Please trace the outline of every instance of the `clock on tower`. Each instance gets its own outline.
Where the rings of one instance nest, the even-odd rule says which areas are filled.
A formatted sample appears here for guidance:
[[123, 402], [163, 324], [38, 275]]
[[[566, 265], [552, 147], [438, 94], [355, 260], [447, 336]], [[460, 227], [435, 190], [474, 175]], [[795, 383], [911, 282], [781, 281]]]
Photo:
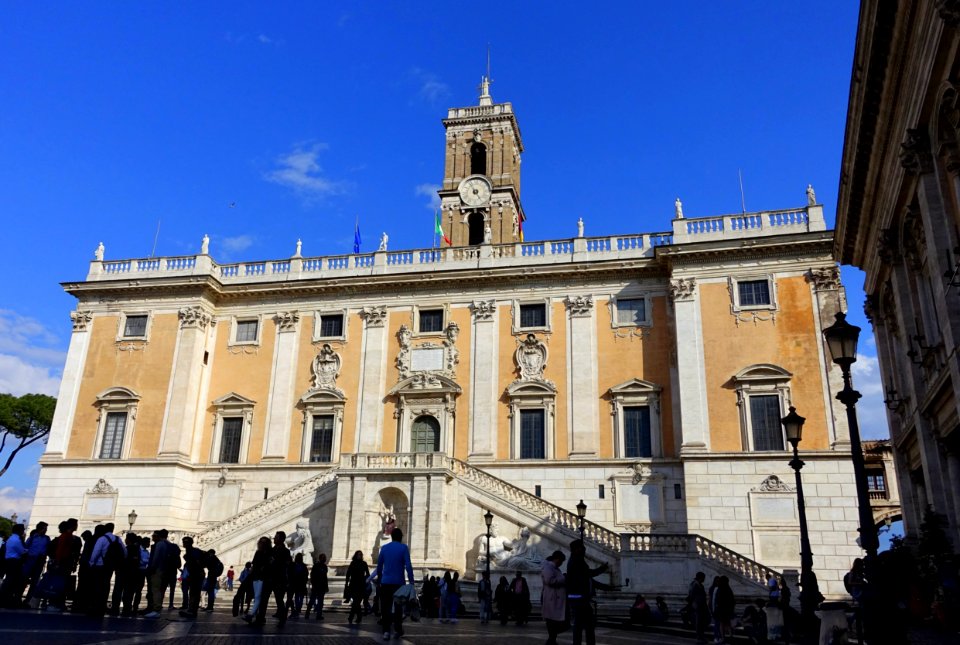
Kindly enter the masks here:
[[482, 245], [487, 238], [486, 229], [490, 229], [489, 242], [493, 244], [509, 244], [520, 240], [522, 223], [525, 219], [520, 201], [520, 159], [523, 148], [520, 132], [511, 102], [495, 104], [489, 91], [490, 79], [484, 75], [480, 88], [479, 106], [451, 108], [443, 122], [446, 132], [446, 147], [444, 181], [439, 192], [442, 212], [441, 220], [444, 231], [448, 230], [453, 246]]

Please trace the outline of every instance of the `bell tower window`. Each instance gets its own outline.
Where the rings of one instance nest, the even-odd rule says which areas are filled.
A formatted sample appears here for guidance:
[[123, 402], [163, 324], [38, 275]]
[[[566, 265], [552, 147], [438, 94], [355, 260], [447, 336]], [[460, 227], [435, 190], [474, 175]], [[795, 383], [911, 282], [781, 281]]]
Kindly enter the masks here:
[[474, 142], [471, 147], [470, 152], [470, 158], [471, 174], [486, 175], [486, 170], [487, 166], [486, 161], [486, 146], [482, 143], [478, 142]]
[[479, 245], [483, 243], [484, 237], [484, 217], [482, 213], [475, 212], [470, 215], [468, 220], [469, 226], [469, 245]]

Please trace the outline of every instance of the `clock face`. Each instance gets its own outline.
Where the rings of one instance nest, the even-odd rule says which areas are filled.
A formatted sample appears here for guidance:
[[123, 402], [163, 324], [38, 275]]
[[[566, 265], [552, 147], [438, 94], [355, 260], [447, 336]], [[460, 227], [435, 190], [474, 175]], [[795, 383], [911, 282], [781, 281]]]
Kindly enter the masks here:
[[491, 195], [491, 188], [489, 183], [485, 178], [475, 176], [466, 178], [459, 186], [459, 192], [462, 202], [469, 206], [479, 206], [487, 203]]

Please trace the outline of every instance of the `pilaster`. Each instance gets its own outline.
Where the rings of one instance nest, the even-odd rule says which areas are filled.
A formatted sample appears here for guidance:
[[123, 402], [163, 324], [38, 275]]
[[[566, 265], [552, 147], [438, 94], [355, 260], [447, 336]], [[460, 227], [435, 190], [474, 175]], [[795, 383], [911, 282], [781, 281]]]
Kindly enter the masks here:
[[469, 460], [474, 461], [490, 461], [494, 459], [497, 442], [498, 378], [499, 371], [498, 360], [498, 349], [499, 345], [496, 301], [475, 301], [471, 306], [473, 317], [473, 332], [471, 336], [471, 360], [470, 417], [469, 421], [470, 443]]
[[362, 349], [363, 358], [358, 396], [360, 403], [357, 418], [355, 433], [356, 440], [354, 452], [378, 452], [386, 449], [382, 444], [382, 434], [386, 371], [386, 345], [387, 341], [386, 324], [388, 313], [385, 306], [365, 307], [360, 314], [364, 322]]
[[827, 384], [823, 389], [824, 407], [826, 414], [825, 424], [830, 434], [830, 446], [836, 450], [850, 450], [850, 438], [845, 409], [842, 403], [836, 400], [836, 393], [843, 389], [842, 371], [832, 361], [821, 331], [833, 324], [836, 312], [845, 311], [845, 297], [840, 280], [839, 267], [835, 266], [811, 269], [806, 276], [811, 286], [815, 314], [814, 321], [818, 360], [821, 368], [820, 373], [827, 376]]
[[678, 383], [677, 401], [681, 415], [681, 431], [682, 435], [681, 456], [688, 452], [701, 452], [710, 450], [709, 422], [707, 411], [704, 350], [699, 292], [694, 278], [675, 278], [670, 281], [670, 298], [673, 305], [675, 322]]
[[597, 360], [595, 310], [593, 296], [572, 296], [565, 299], [569, 325], [567, 354], [568, 358], [568, 400], [570, 424], [568, 431], [570, 457], [596, 457], [599, 445], [597, 400]]
[[267, 408], [267, 417], [262, 462], [286, 462], [289, 451], [291, 419], [294, 403], [294, 390], [297, 362], [297, 352], [299, 344], [299, 313], [295, 311], [280, 312], [274, 317], [277, 327], [277, 331], [272, 368], [269, 402]]
[[193, 430], [199, 407], [203, 367], [203, 354], [206, 344], [208, 330], [212, 323], [212, 316], [201, 306], [182, 308], [179, 312], [180, 327], [178, 332], [174, 363], [160, 442], [159, 456], [189, 459], [193, 437]]
[[93, 323], [93, 316], [89, 311], [78, 310], [70, 313], [73, 329], [57, 399], [57, 404], [48, 437], [45, 457], [65, 457], [75, 412], [77, 401], [90, 341], [90, 327]]

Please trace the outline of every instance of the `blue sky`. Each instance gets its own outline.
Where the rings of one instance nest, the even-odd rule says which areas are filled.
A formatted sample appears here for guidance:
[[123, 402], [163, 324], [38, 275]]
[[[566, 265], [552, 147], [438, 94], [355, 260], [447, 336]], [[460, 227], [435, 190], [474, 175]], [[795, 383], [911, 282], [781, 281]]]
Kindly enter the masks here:
[[[741, 207], [737, 170], [742, 170], [748, 211], [804, 205], [804, 188], [812, 182], [832, 227], [857, 16], [856, 3], [687, 2], [659, 3], [548, 3], [487, 2], [479, 6], [451, 3], [116, 3], [7, 4], [0, 38], [0, 209], [7, 232], [0, 289], [0, 391], [55, 393], [70, 333], [68, 313], [75, 306], [58, 282], [83, 278], [97, 242], [104, 241], [107, 259], [148, 256], [155, 242], [157, 255], [195, 254], [206, 232], [216, 261], [280, 258], [291, 255], [299, 236], [306, 256], [350, 252], [355, 218], [359, 218], [365, 250], [372, 250], [381, 231], [389, 232], [392, 249], [431, 246], [433, 190], [442, 178], [444, 135], [441, 121], [448, 107], [474, 105], [488, 42], [492, 48], [493, 99], [513, 102], [524, 138], [523, 189], [527, 239], [570, 237], [580, 216], [589, 235], [668, 230], [677, 195], [688, 217], [735, 212]], [[866, 436], [886, 435], [874, 350], [866, 337], [856, 379], [867, 400], [859, 406]], [[0, 483], [0, 514], [27, 505], [36, 474], [34, 454], [25, 456]], [[844, 269], [852, 320], [864, 326], [860, 274]]]

